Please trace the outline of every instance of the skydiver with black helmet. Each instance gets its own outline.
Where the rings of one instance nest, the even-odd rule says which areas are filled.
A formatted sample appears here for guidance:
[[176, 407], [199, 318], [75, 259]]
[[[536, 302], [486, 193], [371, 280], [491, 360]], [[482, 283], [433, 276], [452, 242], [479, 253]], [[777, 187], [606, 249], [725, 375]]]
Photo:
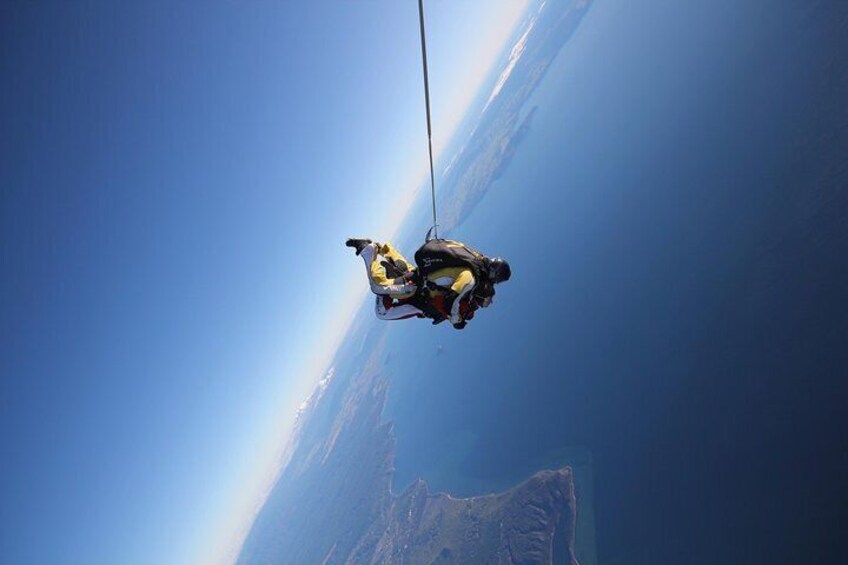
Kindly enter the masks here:
[[447, 320], [457, 329], [463, 329], [478, 309], [488, 307], [492, 302], [495, 292], [494, 286], [509, 279], [512, 272], [507, 261], [499, 257], [490, 258], [460, 242], [443, 239], [430, 239], [415, 252], [415, 268], [389, 243], [380, 244], [368, 239], [351, 238], [346, 241], [346, 245], [353, 248], [364, 260], [370, 287], [376, 298], [375, 310], [378, 319], [391, 320], [414, 318], [430, 318], [435, 325]]

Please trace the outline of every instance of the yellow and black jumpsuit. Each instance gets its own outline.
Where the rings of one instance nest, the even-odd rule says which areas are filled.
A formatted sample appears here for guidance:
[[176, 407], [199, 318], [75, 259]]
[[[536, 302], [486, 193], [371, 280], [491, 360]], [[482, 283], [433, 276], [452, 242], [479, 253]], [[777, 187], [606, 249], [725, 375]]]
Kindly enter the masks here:
[[[430, 301], [443, 313], [450, 323], [455, 325], [464, 321], [470, 311], [467, 307], [473, 290], [477, 282], [470, 269], [461, 267], [448, 267], [434, 271], [427, 276], [427, 280], [445, 291], [429, 288]], [[454, 297], [452, 303], [447, 305], [444, 301], [449, 291]]]
[[[377, 295], [375, 308], [377, 317], [386, 320], [393, 320], [424, 316], [424, 312], [414, 304], [406, 301], [413, 298], [419, 288], [408, 278], [390, 276], [387, 267], [388, 263], [411, 265], [391, 244], [371, 243], [360, 252], [365, 264], [371, 290]], [[432, 304], [438, 308], [453, 325], [463, 321], [468, 311], [467, 304], [476, 282], [471, 269], [459, 267], [451, 267], [433, 271], [426, 278], [437, 287], [427, 289]], [[443, 301], [449, 290], [456, 297], [449, 306]]]
[[[388, 268], [389, 261], [395, 265], [404, 264], [410, 266], [407, 260], [389, 243], [383, 244], [372, 242], [362, 249], [360, 255], [364, 261], [371, 290], [376, 295], [375, 309], [377, 317], [384, 320], [393, 320], [422, 316], [423, 312], [418, 308], [402, 301], [412, 298], [417, 291], [417, 287], [411, 280], [401, 277], [390, 276]], [[394, 301], [401, 301], [400, 305]]]

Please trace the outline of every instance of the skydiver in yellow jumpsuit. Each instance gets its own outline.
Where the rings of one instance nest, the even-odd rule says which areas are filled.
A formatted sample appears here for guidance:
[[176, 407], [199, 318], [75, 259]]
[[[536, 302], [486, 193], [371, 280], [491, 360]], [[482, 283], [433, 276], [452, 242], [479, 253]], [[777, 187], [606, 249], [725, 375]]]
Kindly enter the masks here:
[[394, 320], [415, 317], [423, 317], [423, 311], [411, 302], [419, 288], [414, 282], [415, 272], [406, 259], [390, 244], [379, 244], [367, 239], [349, 239], [345, 244], [355, 249], [357, 254], [363, 258], [371, 290], [376, 296], [375, 312], [378, 318], [385, 320]]

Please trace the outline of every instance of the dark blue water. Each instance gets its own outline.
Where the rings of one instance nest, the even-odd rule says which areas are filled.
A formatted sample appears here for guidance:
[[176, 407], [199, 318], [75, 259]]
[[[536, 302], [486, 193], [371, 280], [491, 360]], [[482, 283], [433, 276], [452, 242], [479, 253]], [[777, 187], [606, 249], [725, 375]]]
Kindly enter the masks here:
[[[499, 289], [496, 304], [461, 332], [411, 321], [391, 328], [393, 386], [387, 415], [395, 421], [398, 438], [396, 489], [421, 475], [435, 488], [464, 496], [507, 488], [543, 466], [578, 465], [578, 496], [583, 492], [584, 529], [594, 526], [599, 563], [778, 563], [845, 562], [848, 551], [839, 539], [848, 515], [848, 434], [843, 414], [848, 396], [848, 123], [848, 14], [843, 2], [713, 2], [595, 3], [527, 106], [539, 106], [532, 128], [504, 175], [453, 236], [512, 261], [514, 278]], [[595, 561], [591, 548], [583, 547], [585, 560]]]

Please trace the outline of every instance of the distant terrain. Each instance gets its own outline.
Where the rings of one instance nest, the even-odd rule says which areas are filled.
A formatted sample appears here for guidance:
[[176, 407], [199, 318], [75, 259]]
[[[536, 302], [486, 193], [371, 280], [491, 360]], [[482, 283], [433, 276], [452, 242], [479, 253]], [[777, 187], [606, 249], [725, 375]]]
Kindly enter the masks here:
[[513, 47], [506, 66], [502, 71], [483, 109], [481, 118], [473, 130], [469, 140], [460, 150], [449, 165], [442, 184], [446, 193], [441, 198], [444, 204], [440, 212], [440, 223], [446, 232], [462, 223], [485, 195], [487, 191], [509, 163], [513, 154], [530, 129], [535, 108], [525, 111], [525, 103], [541, 82], [556, 57], [578, 27], [591, 3], [587, 0], [573, 1], [561, 0], [543, 3], [541, 9], [533, 13], [517, 43]]
[[[238, 563], [394, 563], [493, 563], [512, 564], [577, 563], [574, 550], [577, 504], [572, 468], [542, 470], [506, 492], [462, 499], [431, 492], [420, 478], [399, 494], [391, 492], [395, 441], [391, 423], [381, 420], [389, 384], [384, 365], [388, 357], [384, 344], [386, 328], [373, 322], [370, 310], [361, 314], [336, 356], [333, 367], [298, 412], [296, 427], [285, 457], [283, 471], [255, 521], [239, 556]], [[506, 167], [517, 146], [530, 129], [535, 111], [523, 112], [524, 104], [580, 21], [589, 3], [585, 1], [554, 0], [535, 5], [466, 144], [457, 153], [444, 184], [446, 192], [440, 200], [446, 231], [462, 222]]]
[[394, 440], [391, 424], [381, 421], [388, 384], [382, 365], [387, 355], [383, 347], [385, 328], [362, 318], [353, 332], [370, 330], [360, 353], [341, 352], [330, 378], [323, 380], [298, 414], [298, 428], [292, 444], [289, 462], [255, 523], [239, 557], [239, 563], [504, 563], [552, 563], [555, 536], [565, 536], [566, 553], [556, 561], [574, 564], [574, 527], [577, 509], [571, 468], [543, 471], [505, 493], [464, 499], [430, 493], [425, 482], [419, 479], [398, 496], [391, 493]]

